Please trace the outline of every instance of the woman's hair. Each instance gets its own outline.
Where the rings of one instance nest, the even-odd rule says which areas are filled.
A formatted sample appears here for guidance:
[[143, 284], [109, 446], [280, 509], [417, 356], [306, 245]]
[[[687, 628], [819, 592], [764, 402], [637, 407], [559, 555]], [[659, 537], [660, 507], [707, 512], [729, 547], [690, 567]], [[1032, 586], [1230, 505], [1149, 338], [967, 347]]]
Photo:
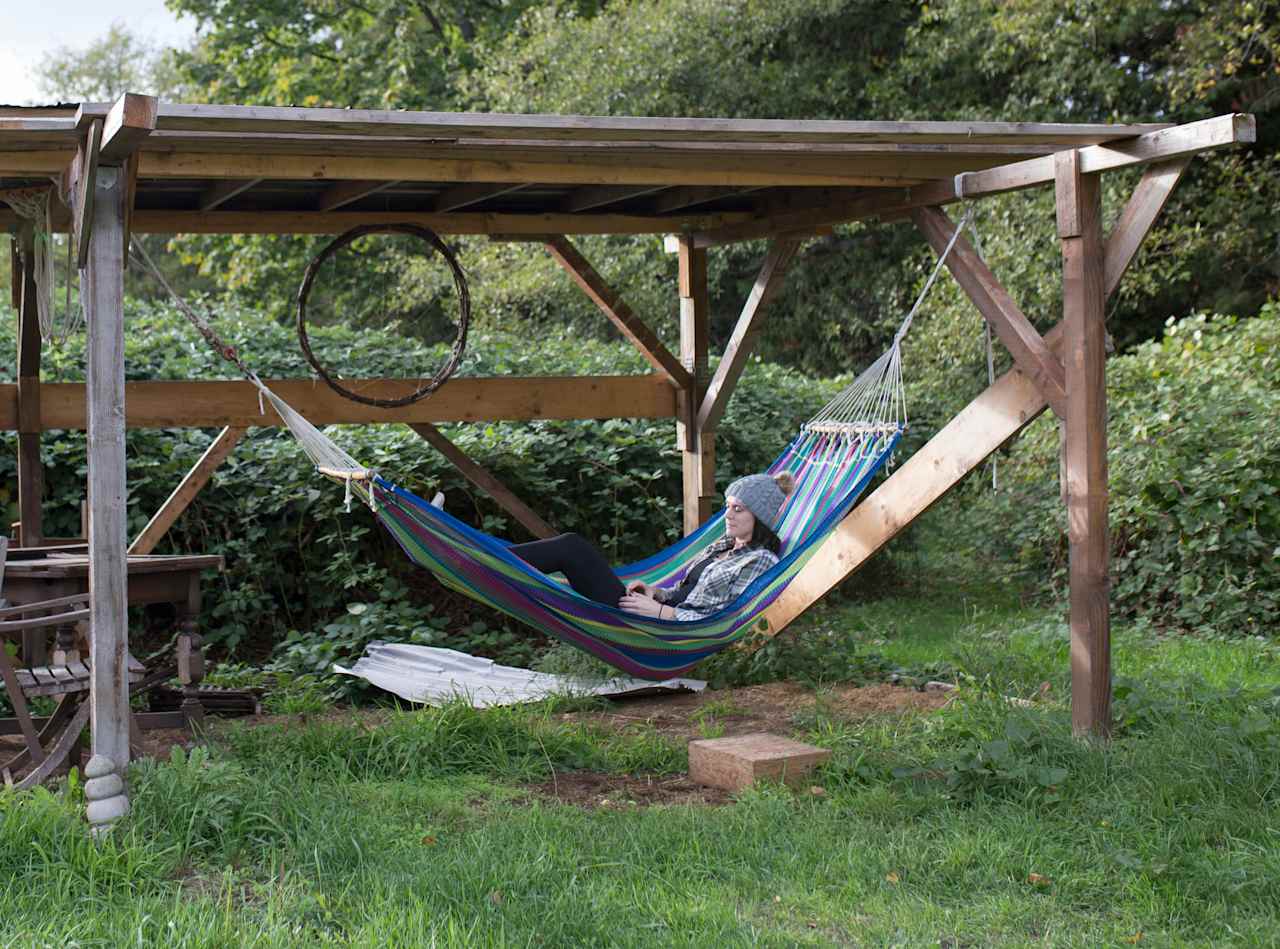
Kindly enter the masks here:
[[[757, 517], [755, 521], [753, 532], [749, 542], [751, 546], [763, 547], [776, 555], [780, 553], [782, 543], [776, 532]], [[773, 475], [773, 479], [785, 498], [793, 492], [795, 485], [794, 477], [790, 471], [785, 470]]]

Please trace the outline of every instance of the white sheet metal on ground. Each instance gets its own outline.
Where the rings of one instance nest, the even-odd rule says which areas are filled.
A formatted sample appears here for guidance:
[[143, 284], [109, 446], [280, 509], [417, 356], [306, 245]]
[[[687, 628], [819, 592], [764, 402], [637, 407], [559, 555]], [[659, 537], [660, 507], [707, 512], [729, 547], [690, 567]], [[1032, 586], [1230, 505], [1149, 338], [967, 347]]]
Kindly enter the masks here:
[[464, 699], [477, 708], [537, 701], [555, 695], [633, 696], [666, 692], [701, 691], [707, 687], [705, 681], [679, 678], [657, 682], [621, 677], [598, 682], [498, 665], [491, 660], [472, 656], [455, 650], [408, 644], [371, 643], [361, 658], [350, 669], [334, 664], [334, 671], [363, 678], [372, 684], [412, 702], [435, 705]]

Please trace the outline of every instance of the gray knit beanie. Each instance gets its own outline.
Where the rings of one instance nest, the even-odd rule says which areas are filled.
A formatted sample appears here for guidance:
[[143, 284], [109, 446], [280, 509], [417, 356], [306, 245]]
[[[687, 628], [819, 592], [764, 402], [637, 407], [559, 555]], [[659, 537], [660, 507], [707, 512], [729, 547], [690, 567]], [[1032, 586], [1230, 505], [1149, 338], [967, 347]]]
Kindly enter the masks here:
[[779, 514], [786, 498], [786, 494], [773, 477], [767, 474], [754, 474], [737, 479], [727, 488], [725, 495], [737, 498], [757, 519], [776, 532], [778, 526]]

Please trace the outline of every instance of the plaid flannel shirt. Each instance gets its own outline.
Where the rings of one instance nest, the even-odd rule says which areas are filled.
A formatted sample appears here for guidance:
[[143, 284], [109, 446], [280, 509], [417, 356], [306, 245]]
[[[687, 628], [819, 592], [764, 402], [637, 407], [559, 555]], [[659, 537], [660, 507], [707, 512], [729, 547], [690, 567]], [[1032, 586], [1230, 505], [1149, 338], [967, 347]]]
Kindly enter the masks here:
[[[723, 554], [723, 558], [714, 560], [707, 566], [684, 602], [674, 608], [676, 620], [695, 621], [721, 609], [734, 600], [753, 582], [778, 562], [777, 555], [762, 547], [748, 547], [733, 553], [734, 539], [727, 537], [708, 548], [706, 556], [716, 558]], [[662, 603], [669, 590], [659, 590], [657, 598]]]

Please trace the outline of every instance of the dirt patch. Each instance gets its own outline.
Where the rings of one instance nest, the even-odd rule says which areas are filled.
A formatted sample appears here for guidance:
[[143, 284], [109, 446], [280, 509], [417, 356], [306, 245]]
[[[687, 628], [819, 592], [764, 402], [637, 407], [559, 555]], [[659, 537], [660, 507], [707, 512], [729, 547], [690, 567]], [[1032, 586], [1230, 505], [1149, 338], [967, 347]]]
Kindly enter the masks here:
[[884, 714], [900, 714], [911, 711], [931, 712], [948, 703], [952, 693], [925, 691], [887, 684], [864, 686], [841, 686], [818, 692], [793, 682], [775, 682], [761, 685], [686, 694], [614, 700], [607, 709], [563, 714], [562, 719], [595, 724], [622, 731], [637, 727], [650, 728], [677, 741], [709, 737], [727, 737], [761, 731], [790, 736], [804, 729], [796, 723], [819, 709], [838, 718], [856, 720]]
[[715, 806], [729, 803], [731, 799], [729, 792], [696, 784], [684, 776], [633, 776], [587, 772], [566, 772], [554, 775], [550, 780], [529, 787], [534, 795], [591, 810], [604, 809], [627, 809], [658, 805], [690, 805]]

